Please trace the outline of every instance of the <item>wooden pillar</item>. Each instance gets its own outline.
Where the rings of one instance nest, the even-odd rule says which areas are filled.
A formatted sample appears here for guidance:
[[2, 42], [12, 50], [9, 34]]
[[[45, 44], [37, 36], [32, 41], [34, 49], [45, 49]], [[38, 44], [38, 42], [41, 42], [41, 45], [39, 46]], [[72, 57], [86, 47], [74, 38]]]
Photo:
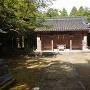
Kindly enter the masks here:
[[82, 50], [84, 50], [88, 49], [87, 46], [87, 35], [85, 35], [83, 36], [82, 45]]
[[37, 35], [37, 47], [36, 51], [41, 51], [41, 40], [40, 35]]
[[14, 38], [12, 36], [12, 50], [14, 50]]
[[72, 50], [72, 40], [70, 40], [70, 50]]
[[22, 36], [22, 48], [24, 48], [24, 36]]
[[18, 36], [17, 41], [17, 47], [20, 48], [20, 38]]
[[52, 50], [53, 52], [53, 38], [51, 41]]

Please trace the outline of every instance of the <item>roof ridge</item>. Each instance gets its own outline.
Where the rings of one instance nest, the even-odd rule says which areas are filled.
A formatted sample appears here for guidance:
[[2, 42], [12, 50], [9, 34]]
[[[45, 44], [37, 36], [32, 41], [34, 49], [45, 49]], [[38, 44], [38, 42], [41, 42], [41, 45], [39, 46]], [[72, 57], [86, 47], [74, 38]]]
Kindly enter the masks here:
[[56, 19], [61, 18], [59, 19], [64, 18], [86, 18], [86, 16], [64, 16], [62, 17], [47, 17], [44, 19]]
[[85, 20], [86, 21], [87, 20], [86, 16], [70, 16], [66, 17], [53, 17], [49, 18], [49, 17], [44, 19], [49, 20], [74, 20], [72, 19], [78, 20], [76, 19], [81, 20]]

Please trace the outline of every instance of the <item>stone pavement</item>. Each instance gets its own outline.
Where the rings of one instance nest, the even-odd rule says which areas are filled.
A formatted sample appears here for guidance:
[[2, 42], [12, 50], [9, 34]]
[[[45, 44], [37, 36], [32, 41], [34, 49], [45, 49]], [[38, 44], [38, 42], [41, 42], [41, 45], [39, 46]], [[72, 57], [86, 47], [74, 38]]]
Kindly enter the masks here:
[[86, 89], [83, 82], [82, 81], [75, 67], [72, 63], [73, 60], [72, 59], [70, 55], [65, 55], [67, 56], [63, 55], [58, 55], [58, 56], [51, 58], [51, 60], [44, 72], [43, 77], [41, 77], [40, 86], [40, 90], [86, 90]]

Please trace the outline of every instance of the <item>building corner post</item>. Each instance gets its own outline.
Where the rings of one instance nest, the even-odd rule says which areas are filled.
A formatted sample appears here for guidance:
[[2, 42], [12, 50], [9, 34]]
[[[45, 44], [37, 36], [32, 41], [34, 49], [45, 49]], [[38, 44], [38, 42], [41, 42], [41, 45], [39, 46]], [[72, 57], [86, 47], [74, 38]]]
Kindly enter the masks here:
[[36, 51], [41, 51], [41, 39], [40, 35], [37, 35], [37, 47]]
[[83, 37], [82, 44], [82, 50], [87, 50], [88, 49], [87, 44], [87, 37], [86, 33]]

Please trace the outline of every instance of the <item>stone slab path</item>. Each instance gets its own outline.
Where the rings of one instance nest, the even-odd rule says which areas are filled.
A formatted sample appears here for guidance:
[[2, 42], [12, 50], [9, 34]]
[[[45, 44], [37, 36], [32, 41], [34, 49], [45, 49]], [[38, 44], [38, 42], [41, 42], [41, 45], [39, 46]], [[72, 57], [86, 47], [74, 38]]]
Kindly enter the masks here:
[[40, 86], [40, 90], [86, 90], [86, 89], [83, 82], [82, 81], [75, 67], [72, 63], [73, 60], [72, 59], [70, 55], [62, 56], [64, 55], [59, 55], [55, 57], [52, 57], [50, 63], [49, 63], [47, 68], [46, 68], [42, 77], [41, 76]]

